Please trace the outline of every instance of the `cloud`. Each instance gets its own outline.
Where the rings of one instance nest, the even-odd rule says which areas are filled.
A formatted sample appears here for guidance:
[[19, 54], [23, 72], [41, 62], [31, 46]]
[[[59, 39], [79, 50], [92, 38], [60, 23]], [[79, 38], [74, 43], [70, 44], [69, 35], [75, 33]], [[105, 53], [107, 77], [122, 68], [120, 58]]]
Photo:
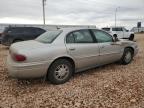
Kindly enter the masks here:
[[[99, 27], [114, 25], [114, 20], [115, 10], [118, 6], [119, 7], [117, 13], [117, 21], [119, 25], [124, 25], [130, 27], [131, 27], [137, 23], [137, 21], [143, 21], [144, 17], [144, 10], [143, 3], [144, 5], [144, 0], [100, 0], [102, 1], [94, 0], [47, 0], [46, 7], [46, 23], [49, 24], [72, 24], [89, 25], [91, 24], [96, 25]], [[0, 23], [36, 23], [38, 24], [43, 22], [42, 19], [42, 0], [8, 0], [10, 1], [1, 0], [0, 7]]]

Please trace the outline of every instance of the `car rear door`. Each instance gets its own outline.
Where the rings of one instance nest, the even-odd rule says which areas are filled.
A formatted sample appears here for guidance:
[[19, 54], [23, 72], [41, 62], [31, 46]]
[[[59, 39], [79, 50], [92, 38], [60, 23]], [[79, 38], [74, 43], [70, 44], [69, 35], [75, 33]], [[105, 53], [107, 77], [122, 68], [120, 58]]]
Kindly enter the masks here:
[[95, 39], [94, 38], [91, 34], [89, 30], [77, 30], [79, 31], [74, 31], [70, 33], [66, 36], [66, 45], [68, 54], [74, 58], [76, 63], [76, 68], [77, 70], [93, 67], [97, 66], [99, 63], [99, 47], [97, 43], [95, 43]]
[[121, 43], [122, 42], [114, 42], [112, 36], [105, 32], [100, 30], [92, 30], [94, 34], [94, 35], [96, 38], [100, 48], [100, 59], [99, 57], [100, 61], [100, 64], [107, 64], [112, 62], [117, 61], [121, 58], [123, 50], [122, 52]]

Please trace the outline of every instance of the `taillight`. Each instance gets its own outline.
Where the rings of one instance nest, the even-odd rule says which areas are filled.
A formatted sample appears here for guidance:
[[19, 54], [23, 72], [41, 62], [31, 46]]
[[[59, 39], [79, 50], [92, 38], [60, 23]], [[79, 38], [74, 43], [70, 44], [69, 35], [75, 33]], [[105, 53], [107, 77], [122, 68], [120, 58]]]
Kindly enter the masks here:
[[27, 58], [23, 55], [19, 54], [13, 54], [12, 56], [15, 61], [25, 61], [26, 59]]

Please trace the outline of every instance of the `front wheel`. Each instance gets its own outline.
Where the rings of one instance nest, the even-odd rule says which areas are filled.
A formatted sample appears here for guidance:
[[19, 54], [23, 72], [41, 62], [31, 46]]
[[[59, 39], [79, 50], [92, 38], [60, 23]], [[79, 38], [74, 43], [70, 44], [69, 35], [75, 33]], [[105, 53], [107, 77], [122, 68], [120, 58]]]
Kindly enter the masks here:
[[63, 59], [58, 59], [60, 60], [57, 60], [53, 63], [52, 64], [49, 69], [48, 72], [47, 77], [49, 81], [53, 84], [62, 84], [66, 82], [71, 78], [73, 71], [73, 67], [71, 63], [67, 60]]
[[121, 63], [124, 65], [126, 65], [130, 63], [131, 63], [131, 62], [133, 59], [133, 50], [129, 48], [125, 48], [124, 53], [121, 59]]

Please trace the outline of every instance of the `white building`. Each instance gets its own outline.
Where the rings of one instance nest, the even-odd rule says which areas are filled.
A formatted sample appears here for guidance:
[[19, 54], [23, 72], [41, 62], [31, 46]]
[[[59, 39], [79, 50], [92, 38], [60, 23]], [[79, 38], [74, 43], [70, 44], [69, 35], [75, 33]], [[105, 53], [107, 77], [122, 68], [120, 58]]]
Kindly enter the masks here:
[[139, 27], [134, 27], [130, 30], [135, 33], [141, 32], [144, 32], [144, 27], [138, 28]]

